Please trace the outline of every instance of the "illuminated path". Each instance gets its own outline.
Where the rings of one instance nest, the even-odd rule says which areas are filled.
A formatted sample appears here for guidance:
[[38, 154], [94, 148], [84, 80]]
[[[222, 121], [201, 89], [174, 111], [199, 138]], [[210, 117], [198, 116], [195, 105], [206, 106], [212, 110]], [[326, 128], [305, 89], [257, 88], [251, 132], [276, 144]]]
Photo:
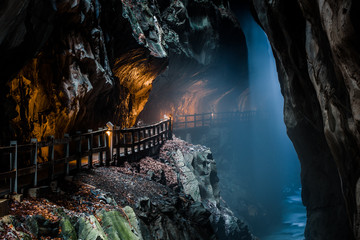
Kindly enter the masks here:
[[[78, 132], [72, 136], [65, 134], [62, 139], [56, 139], [51, 136], [45, 141], [38, 142], [37, 139], [32, 139], [30, 143], [18, 145], [16, 141], [11, 141], [10, 146], [0, 147], [0, 156], [3, 166], [0, 171], [0, 197], [10, 193], [18, 193], [18, 190], [23, 187], [37, 187], [39, 181], [48, 180], [54, 180], [56, 177], [69, 175], [72, 171], [80, 171], [83, 169], [91, 169], [95, 165], [103, 166], [120, 165], [125, 161], [135, 161], [145, 156], [153, 155], [157, 153], [161, 145], [167, 140], [172, 138], [171, 123], [171, 119], [167, 119], [154, 124], [145, 126], [122, 129], [108, 122], [107, 127], [95, 131], [89, 130], [85, 133]], [[4, 166], [7, 162], [9, 166]]]
[[183, 115], [175, 116], [173, 126], [174, 130], [183, 129], [203, 127], [208, 127], [222, 125], [232, 122], [245, 122], [249, 121], [258, 117], [258, 113], [255, 111], [245, 111], [241, 112], [237, 111], [235, 112], [228, 112], [210, 113], [206, 113], [187, 115]]

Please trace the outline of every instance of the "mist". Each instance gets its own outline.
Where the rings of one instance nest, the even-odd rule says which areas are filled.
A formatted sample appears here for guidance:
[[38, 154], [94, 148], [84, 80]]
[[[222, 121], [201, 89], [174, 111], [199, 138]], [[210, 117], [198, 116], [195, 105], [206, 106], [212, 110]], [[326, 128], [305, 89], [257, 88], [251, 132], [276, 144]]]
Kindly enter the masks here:
[[[247, 121], [237, 122], [229, 122], [226, 126], [218, 127], [214, 126], [207, 130], [194, 129], [187, 131], [179, 131], [174, 133], [192, 143], [206, 145], [210, 147], [216, 159], [221, 188], [221, 195], [237, 216], [247, 222], [255, 235], [265, 240], [302, 239], [306, 220], [306, 212], [301, 201], [300, 164], [295, 150], [286, 133], [286, 128], [283, 118], [283, 108], [284, 104], [280, 89], [274, 56], [266, 35], [254, 20], [249, 11], [236, 13], [245, 36], [248, 56], [248, 92], [244, 110], [256, 111], [256, 116]], [[225, 108], [217, 107], [217, 112], [229, 110]]]

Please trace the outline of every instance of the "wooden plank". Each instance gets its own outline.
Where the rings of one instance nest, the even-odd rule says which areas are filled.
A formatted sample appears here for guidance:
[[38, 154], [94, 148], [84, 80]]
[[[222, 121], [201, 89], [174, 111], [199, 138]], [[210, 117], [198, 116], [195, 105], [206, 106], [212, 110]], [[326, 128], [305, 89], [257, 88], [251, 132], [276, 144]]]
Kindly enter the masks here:
[[39, 164], [38, 162], [38, 170], [49, 169], [49, 167], [51, 164], [51, 162], [46, 162]]
[[70, 140], [70, 136], [65, 137], [65, 135], [63, 139], [55, 139], [54, 141], [54, 145], [60, 145], [65, 144], [69, 142], [70, 142], [71, 138]]
[[[63, 164], [67, 165], [66, 164], [66, 163], [68, 159], [69, 158], [63, 157], [65, 158], [62, 158], [54, 160], [54, 165]], [[65, 171], [66, 173], [66, 170]]]
[[16, 170], [14, 168], [13, 170], [6, 172], [1, 172], [0, 175], [0, 180], [8, 179], [10, 178], [14, 178], [16, 174]]
[[107, 150], [108, 147], [99, 147], [97, 148], [93, 148], [92, 151], [94, 154], [97, 153], [99, 153]]
[[14, 150], [16, 148], [13, 146], [3, 146], [5, 147], [0, 147], [0, 151], [3, 152], [9, 152]]
[[31, 174], [35, 173], [35, 172], [37, 168], [34, 164], [33, 166], [28, 167], [19, 169], [18, 172], [18, 177], [26, 176]]
[[97, 130], [89, 132], [89, 131], [85, 133], [82, 133], [81, 136], [84, 137], [88, 137], [89, 135], [98, 136], [96, 135], [101, 135], [107, 130], [105, 129], [100, 129], [98, 130]]

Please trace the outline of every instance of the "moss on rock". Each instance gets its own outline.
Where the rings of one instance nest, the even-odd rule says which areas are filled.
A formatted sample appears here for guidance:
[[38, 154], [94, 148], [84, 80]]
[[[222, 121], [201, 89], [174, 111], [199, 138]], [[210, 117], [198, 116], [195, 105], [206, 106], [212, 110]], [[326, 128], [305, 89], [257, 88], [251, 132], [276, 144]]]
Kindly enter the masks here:
[[117, 211], [111, 211], [107, 212], [105, 211], [101, 211], [98, 216], [100, 217], [102, 226], [107, 235], [108, 235], [109, 239], [116, 240], [140, 240], [141, 238], [135, 234], [127, 219], [126, 219]]
[[108, 238], [105, 233], [98, 221], [92, 214], [88, 219], [84, 217], [80, 217], [77, 222], [76, 227], [78, 234], [78, 239], [87, 240], [108, 240]]

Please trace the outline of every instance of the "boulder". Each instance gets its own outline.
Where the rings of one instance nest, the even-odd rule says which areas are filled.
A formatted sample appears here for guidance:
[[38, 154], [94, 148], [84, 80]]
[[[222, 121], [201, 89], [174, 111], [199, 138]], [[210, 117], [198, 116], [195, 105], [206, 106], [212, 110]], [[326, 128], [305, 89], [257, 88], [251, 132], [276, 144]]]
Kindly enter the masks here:
[[100, 240], [108, 240], [108, 238], [106, 234], [97, 219], [92, 215], [88, 216], [90, 217], [80, 217], [77, 222], [75, 226], [75, 228], [77, 231], [78, 235], [78, 239], [87, 240], [95, 240], [93, 239]]
[[[136, 229], [130, 225], [130, 219], [129, 221], [117, 211], [102, 211], [98, 213], [98, 215], [101, 220], [101, 224], [105, 232], [109, 239], [114, 240], [138, 240], [142, 239], [141, 234], [138, 227], [138, 229]], [[132, 216], [133, 218], [133, 223], [134, 221], [134, 216]]]

